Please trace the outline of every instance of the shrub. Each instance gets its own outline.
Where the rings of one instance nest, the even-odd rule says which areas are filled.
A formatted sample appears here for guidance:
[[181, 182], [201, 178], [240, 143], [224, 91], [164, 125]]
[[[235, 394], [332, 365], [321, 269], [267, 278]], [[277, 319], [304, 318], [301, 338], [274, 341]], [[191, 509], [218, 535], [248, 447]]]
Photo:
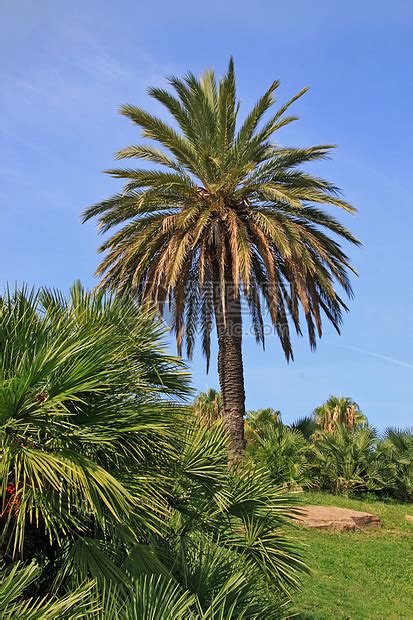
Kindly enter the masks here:
[[[169, 601], [175, 617], [199, 619], [217, 617], [278, 618], [304, 567], [296, 543], [283, 532], [283, 524], [293, 507], [262, 472], [246, 469], [227, 472], [227, 437], [219, 422], [206, 429], [182, 403], [189, 393], [187, 372], [181, 362], [165, 353], [161, 339], [164, 332], [158, 321], [126, 298], [87, 293], [77, 284], [66, 301], [60, 293], [19, 291], [0, 302], [0, 533], [1, 555], [8, 568], [0, 570], [4, 580], [17, 561], [37, 563], [36, 579], [22, 580], [24, 585], [14, 605], [30, 605], [29, 597], [49, 595], [51, 604], [77, 595], [88, 583], [86, 599], [81, 604], [100, 609], [97, 616], [106, 619], [167, 618], [164, 601]], [[75, 617], [79, 606], [61, 610], [61, 617]]]
[[274, 483], [280, 485], [285, 484], [292, 488], [296, 486], [311, 486], [310, 471], [310, 464], [308, 460], [309, 444], [301, 432], [297, 429], [292, 429], [280, 423], [268, 425], [255, 434], [247, 449], [248, 454], [253, 461], [264, 468]]
[[351, 430], [355, 429], [358, 430], [367, 427], [367, 420], [360, 409], [358, 404], [348, 397], [341, 397], [331, 396], [328, 400], [314, 410], [313, 415], [315, 422], [320, 429], [326, 432], [335, 432], [337, 423]]
[[382, 444], [396, 468], [395, 481], [392, 491], [393, 495], [401, 500], [413, 501], [413, 429], [400, 430], [400, 429], [389, 428], [385, 431]]
[[312, 448], [313, 453], [312, 466], [315, 483], [321, 488], [336, 493], [356, 493], [371, 491], [383, 493], [395, 488], [396, 483], [397, 471], [395, 462], [386, 446], [380, 441], [376, 432], [372, 428], [350, 429], [343, 425], [336, 423], [334, 432], [324, 432], [319, 434]]
[[193, 411], [204, 424], [209, 427], [216, 421], [222, 418], [223, 412], [221, 393], [213, 389], [210, 389], [206, 392], [200, 393], [195, 399], [192, 406]]
[[314, 487], [331, 492], [358, 495], [372, 494], [376, 497], [394, 498], [410, 502], [413, 498], [413, 433], [411, 429], [402, 430], [389, 428], [382, 437], [369, 426], [367, 420], [352, 399], [332, 397], [316, 410], [313, 416], [301, 418], [291, 425], [282, 424], [280, 413], [269, 408], [249, 413], [246, 423], [247, 453], [251, 461], [265, 470], [275, 484], [293, 488], [298, 485], [304, 487]]

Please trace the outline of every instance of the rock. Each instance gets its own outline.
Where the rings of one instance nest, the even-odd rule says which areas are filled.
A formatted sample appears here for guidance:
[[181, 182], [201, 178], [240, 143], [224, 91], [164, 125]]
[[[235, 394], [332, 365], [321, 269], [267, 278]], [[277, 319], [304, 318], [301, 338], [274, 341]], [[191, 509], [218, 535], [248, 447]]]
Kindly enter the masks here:
[[405, 519], [408, 521], [413, 523], [413, 515], [405, 515]]
[[331, 506], [308, 505], [300, 509], [301, 513], [297, 518], [303, 525], [313, 528], [341, 531], [353, 531], [361, 529], [380, 527], [380, 518], [369, 513]]

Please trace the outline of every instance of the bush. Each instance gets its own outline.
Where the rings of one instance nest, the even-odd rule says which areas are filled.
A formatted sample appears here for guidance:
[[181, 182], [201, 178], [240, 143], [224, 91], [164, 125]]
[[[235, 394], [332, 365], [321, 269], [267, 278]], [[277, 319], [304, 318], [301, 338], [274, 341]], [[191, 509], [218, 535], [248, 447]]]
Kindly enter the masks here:
[[[36, 567], [35, 578], [22, 579], [22, 588], [1, 617], [20, 606], [38, 604], [28, 598], [48, 595], [45, 605], [61, 604], [61, 618], [70, 618], [89, 605], [83, 617], [111, 619], [178, 618], [278, 618], [305, 567], [296, 544], [282, 530], [292, 505], [276, 490], [265, 473], [249, 469], [227, 472], [227, 438], [219, 421], [206, 428], [182, 403], [189, 393], [188, 376], [181, 362], [165, 353], [162, 344], [163, 329], [155, 318], [124, 298], [88, 293], [76, 284], [66, 302], [60, 293], [21, 291], [5, 297], [0, 304], [0, 549], [5, 567], [0, 570], [5, 581], [18, 560]], [[73, 597], [85, 592], [80, 603], [69, 609]], [[96, 616], [89, 610], [100, 608]]]
[[[264, 469], [275, 484], [293, 488], [298, 485], [304, 487], [314, 487], [331, 492], [358, 495], [372, 492], [378, 497], [393, 497], [403, 501], [411, 501], [413, 497], [413, 435], [411, 430], [388, 429], [381, 438], [369, 425], [353, 401], [348, 398], [339, 399], [331, 397], [317, 412], [317, 417], [306, 417], [289, 426], [282, 423], [279, 413], [269, 409], [250, 413], [246, 423], [247, 453], [250, 460]], [[322, 418], [322, 426], [316, 422]]]
[[367, 492], [374, 492], [381, 495], [393, 495], [398, 493], [407, 500], [405, 490], [401, 485], [403, 463], [401, 457], [396, 452], [390, 440], [382, 441], [376, 432], [369, 427], [358, 429], [349, 429], [343, 425], [336, 424], [334, 432], [323, 432], [318, 434], [313, 445], [312, 469], [315, 483], [318, 487], [335, 493], [355, 494]]
[[376, 441], [375, 435], [371, 429], [367, 429], [360, 431], [349, 430], [343, 425], [335, 423], [335, 432], [319, 432], [313, 447], [313, 465], [312, 469], [316, 485], [320, 488], [336, 493], [347, 493], [357, 491], [371, 490], [371, 470], [376, 460], [374, 449]]
[[290, 428], [280, 423], [267, 425], [254, 434], [247, 445], [247, 452], [251, 460], [259, 466], [264, 468], [274, 483], [278, 485], [286, 485], [291, 488], [298, 486], [311, 486], [310, 465], [308, 458], [309, 445], [303, 434], [297, 429]]
[[385, 431], [382, 444], [396, 468], [395, 480], [393, 488], [393, 495], [402, 500], [413, 501], [413, 429], [400, 430], [400, 429], [389, 428]]

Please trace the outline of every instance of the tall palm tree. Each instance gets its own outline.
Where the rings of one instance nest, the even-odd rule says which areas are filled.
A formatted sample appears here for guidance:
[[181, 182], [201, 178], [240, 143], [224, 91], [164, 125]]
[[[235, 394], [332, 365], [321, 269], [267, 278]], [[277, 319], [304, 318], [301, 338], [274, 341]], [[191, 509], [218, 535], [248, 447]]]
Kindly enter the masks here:
[[279, 81], [273, 82], [242, 122], [238, 123], [239, 104], [236, 93], [234, 65], [231, 59], [226, 75], [218, 82], [213, 71], [208, 71], [199, 78], [190, 73], [183, 79], [169, 78], [174, 94], [161, 88], [151, 88], [148, 93], [173, 116], [175, 127], [135, 106], [123, 105], [120, 112], [142, 129], [142, 136], [152, 142], [125, 148], [116, 155], [120, 159], [136, 158], [156, 164], [159, 168], [131, 168], [108, 170], [113, 177], [126, 180], [121, 193], [85, 210], [83, 221], [98, 216], [100, 232], [113, 232], [100, 249], [105, 255], [97, 271], [102, 286], [131, 292], [139, 298], [154, 302], [162, 313], [165, 302], [169, 303], [179, 353], [185, 343], [187, 356], [191, 358], [198, 326], [201, 330], [203, 351], [209, 366], [211, 330], [215, 319], [219, 347], [218, 368], [226, 425], [232, 440], [232, 457], [237, 458], [243, 450], [245, 402], [242, 351], [242, 299], [247, 302], [256, 339], [264, 345], [264, 312], [278, 335], [287, 361], [293, 357], [289, 322], [300, 335], [300, 306], [306, 323], [311, 347], [315, 348], [317, 335], [321, 336], [323, 315], [339, 330], [345, 304], [334, 288], [337, 283], [348, 295], [352, 294], [348, 273], [354, 271], [336, 238], [359, 244], [354, 236], [341, 224], [316, 205], [331, 205], [351, 212], [355, 211], [339, 195], [337, 187], [327, 181], [300, 170], [299, 165], [326, 158], [332, 147], [327, 145], [304, 148], [282, 147], [273, 141], [276, 132], [297, 118], [284, 115], [292, 103], [304, 94], [305, 88], [265, 119], [265, 114], [273, 106]]

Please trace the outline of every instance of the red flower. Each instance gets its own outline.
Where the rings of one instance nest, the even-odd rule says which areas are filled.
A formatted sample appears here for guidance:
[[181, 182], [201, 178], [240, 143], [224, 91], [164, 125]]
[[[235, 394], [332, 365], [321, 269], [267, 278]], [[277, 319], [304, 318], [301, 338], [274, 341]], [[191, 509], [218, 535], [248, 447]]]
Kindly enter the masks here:
[[16, 488], [15, 484], [11, 483], [6, 488], [6, 493], [10, 495], [11, 495], [15, 494], [16, 490]]

